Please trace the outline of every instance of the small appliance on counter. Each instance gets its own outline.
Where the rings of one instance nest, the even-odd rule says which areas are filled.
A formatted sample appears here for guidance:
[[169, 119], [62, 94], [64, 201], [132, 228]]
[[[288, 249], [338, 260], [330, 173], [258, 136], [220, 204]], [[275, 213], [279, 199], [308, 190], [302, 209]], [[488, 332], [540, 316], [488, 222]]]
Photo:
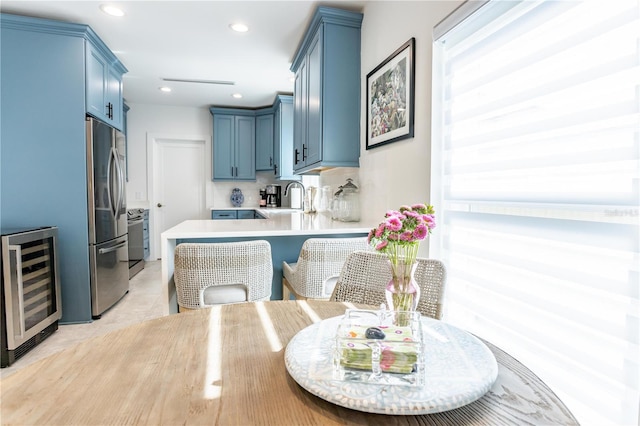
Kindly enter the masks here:
[[259, 193], [260, 197], [259, 204], [260, 207], [266, 207], [267, 203], [267, 198], [266, 189], [260, 189]]
[[266, 204], [267, 207], [281, 207], [281, 185], [273, 185], [271, 184], [266, 186], [266, 197], [267, 195]]
[[57, 252], [58, 227], [44, 227], [24, 229], [0, 229], [2, 253], [0, 265], [1, 274], [0, 303], [0, 322], [1, 368], [10, 365], [58, 329], [58, 322], [61, 317], [61, 296]]

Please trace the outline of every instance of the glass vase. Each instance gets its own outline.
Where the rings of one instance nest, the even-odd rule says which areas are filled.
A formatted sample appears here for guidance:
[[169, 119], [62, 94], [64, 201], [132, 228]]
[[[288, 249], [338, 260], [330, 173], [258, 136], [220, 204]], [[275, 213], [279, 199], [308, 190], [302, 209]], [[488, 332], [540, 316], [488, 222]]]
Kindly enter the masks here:
[[401, 326], [408, 325], [409, 319], [404, 317], [402, 312], [411, 311], [415, 311], [417, 307], [420, 296], [420, 288], [415, 280], [414, 275], [417, 264], [417, 262], [407, 263], [403, 260], [398, 260], [396, 264], [391, 261], [392, 277], [385, 290], [388, 309], [396, 313], [396, 325]]

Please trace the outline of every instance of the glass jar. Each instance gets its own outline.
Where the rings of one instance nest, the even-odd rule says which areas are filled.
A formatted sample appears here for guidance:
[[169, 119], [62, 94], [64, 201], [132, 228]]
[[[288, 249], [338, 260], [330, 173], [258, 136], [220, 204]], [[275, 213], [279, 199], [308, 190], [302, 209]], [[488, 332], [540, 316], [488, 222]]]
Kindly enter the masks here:
[[348, 178], [346, 183], [342, 188], [342, 196], [340, 220], [346, 222], [358, 222], [360, 219], [360, 208], [358, 187], [353, 183], [353, 179]]

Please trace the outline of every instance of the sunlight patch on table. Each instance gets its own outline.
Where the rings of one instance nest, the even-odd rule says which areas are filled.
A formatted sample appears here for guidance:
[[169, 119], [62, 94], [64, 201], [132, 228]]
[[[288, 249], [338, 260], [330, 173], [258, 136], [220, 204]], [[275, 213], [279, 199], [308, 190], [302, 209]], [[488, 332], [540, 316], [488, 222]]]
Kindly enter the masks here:
[[204, 382], [203, 397], [206, 399], [215, 399], [221, 397], [221, 387], [213, 384], [221, 380], [221, 360], [222, 356], [221, 329], [221, 306], [215, 306], [210, 309], [208, 332], [207, 353], [207, 363]]
[[256, 302], [255, 305], [258, 313], [260, 317], [265, 336], [266, 336], [273, 352], [278, 352], [282, 350], [283, 346], [277, 335], [272, 321], [265, 307], [263, 302]]
[[318, 314], [310, 307], [306, 301], [298, 301], [299, 305], [305, 312], [313, 322], [314, 323], [316, 323], [322, 320]]

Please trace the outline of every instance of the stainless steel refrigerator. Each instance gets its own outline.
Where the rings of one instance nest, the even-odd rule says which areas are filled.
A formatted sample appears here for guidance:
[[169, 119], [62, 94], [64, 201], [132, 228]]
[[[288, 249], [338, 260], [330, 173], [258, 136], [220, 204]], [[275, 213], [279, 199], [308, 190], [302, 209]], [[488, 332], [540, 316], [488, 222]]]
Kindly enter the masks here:
[[86, 121], [87, 151], [89, 249], [91, 290], [92, 318], [97, 319], [108, 309], [118, 302], [129, 291], [128, 270], [128, 247], [126, 201], [125, 192], [125, 135], [99, 120], [88, 117]]

